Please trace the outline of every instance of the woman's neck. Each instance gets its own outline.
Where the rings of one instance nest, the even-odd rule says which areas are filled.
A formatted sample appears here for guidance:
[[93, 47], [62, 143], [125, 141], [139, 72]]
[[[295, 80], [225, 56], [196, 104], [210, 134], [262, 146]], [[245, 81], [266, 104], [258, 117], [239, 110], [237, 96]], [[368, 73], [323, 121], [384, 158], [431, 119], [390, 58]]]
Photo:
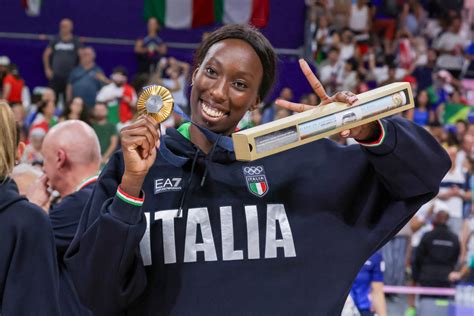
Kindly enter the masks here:
[[191, 124], [189, 128], [191, 141], [196, 146], [205, 153], [207, 154], [211, 151], [213, 144], [213, 143], [209, 141], [205, 135], [193, 124]]

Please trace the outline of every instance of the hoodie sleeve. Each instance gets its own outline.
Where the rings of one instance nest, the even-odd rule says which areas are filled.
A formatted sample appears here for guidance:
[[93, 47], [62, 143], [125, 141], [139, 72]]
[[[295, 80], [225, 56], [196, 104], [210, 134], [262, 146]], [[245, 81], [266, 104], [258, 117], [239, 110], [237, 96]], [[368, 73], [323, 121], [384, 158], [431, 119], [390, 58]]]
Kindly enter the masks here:
[[83, 212], [76, 235], [65, 256], [65, 262], [72, 275], [77, 290], [83, 304], [89, 308], [96, 315], [115, 315], [119, 314], [144, 291], [147, 282], [145, 271], [139, 251], [139, 244], [144, 234], [146, 227], [146, 220], [141, 209], [142, 199], [138, 199], [124, 195], [119, 189], [119, 184], [123, 171], [121, 153], [115, 153], [100, 176], [93, 193]]
[[446, 152], [426, 130], [407, 120], [397, 117], [393, 117], [388, 119], [379, 121], [381, 128], [381, 135], [377, 142], [370, 144], [360, 143], [369, 161], [381, 182], [395, 200], [407, 200], [411, 198], [428, 194], [432, 196], [436, 195], [441, 181], [451, 166], [450, 159]]
[[[60, 315], [58, 296], [58, 273], [53, 235], [50, 223], [44, 211], [24, 201], [15, 204], [9, 217], [2, 217], [4, 223], [0, 223], [0, 230], [2, 234], [0, 245], [0, 315], [28, 315], [51, 316]], [[7, 223], [9, 230], [2, 230]]]

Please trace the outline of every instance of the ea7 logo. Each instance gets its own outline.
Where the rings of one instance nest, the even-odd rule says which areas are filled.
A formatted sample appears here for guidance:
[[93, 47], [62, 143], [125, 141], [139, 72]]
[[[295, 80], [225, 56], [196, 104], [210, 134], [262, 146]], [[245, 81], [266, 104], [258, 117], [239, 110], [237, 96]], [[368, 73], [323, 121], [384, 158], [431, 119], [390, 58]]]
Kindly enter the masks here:
[[183, 188], [180, 185], [182, 181], [182, 178], [160, 178], [155, 180], [154, 189], [154, 194], [162, 193], [166, 192], [175, 191], [179, 191]]

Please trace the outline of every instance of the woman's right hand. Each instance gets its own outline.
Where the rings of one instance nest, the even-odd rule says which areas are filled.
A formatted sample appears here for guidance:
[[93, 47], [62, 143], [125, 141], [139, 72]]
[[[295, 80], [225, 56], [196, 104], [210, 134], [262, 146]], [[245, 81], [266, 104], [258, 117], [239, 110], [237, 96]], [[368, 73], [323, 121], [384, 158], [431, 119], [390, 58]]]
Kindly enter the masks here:
[[137, 121], [123, 128], [120, 133], [121, 137], [121, 145], [124, 158], [125, 168], [120, 189], [133, 196], [139, 196], [144, 179], [155, 160], [160, 140], [159, 124], [152, 118], [146, 115], [140, 117]]

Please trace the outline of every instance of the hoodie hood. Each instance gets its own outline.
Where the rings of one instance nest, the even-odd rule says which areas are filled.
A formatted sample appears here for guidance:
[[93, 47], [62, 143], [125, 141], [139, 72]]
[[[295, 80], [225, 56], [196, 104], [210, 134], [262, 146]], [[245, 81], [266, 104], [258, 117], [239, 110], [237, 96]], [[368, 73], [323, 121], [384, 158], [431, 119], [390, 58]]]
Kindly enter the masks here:
[[0, 183], [0, 212], [1, 212], [6, 209], [11, 205], [17, 202], [22, 200], [26, 200], [26, 198], [22, 196], [19, 195], [17, 186], [13, 179], [9, 178], [8, 178], [1, 182]]

